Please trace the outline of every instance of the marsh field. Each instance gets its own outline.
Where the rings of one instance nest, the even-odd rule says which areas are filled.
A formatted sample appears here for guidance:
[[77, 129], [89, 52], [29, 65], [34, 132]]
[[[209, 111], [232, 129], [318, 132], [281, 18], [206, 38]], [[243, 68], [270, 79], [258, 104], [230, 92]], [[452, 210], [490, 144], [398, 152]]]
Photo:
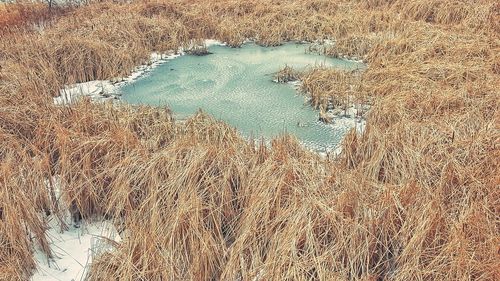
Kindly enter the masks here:
[[[52, 3], [25, 1], [0, 4], [0, 280], [366, 280], [500, 280], [500, 3], [492, 0], [294, 0], [157, 0]], [[255, 125], [243, 116], [249, 107], [239, 102], [250, 99], [253, 109], [267, 104], [259, 126], [275, 118], [289, 121], [291, 129], [249, 138], [244, 126]], [[289, 56], [278, 51], [296, 44], [306, 51], [294, 50], [296, 57], [316, 56], [327, 62], [364, 65], [361, 69], [313, 63], [304, 69], [287, 63]], [[335, 141], [336, 153], [318, 153], [302, 141], [315, 134], [321, 135], [321, 141]], [[306, 129], [334, 130], [340, 119], [352, 119], [363, 126], [344, 127], [342, 133], [309, 133]], [[98, 97], [83, 93], [69, 98], [65, 91], [78, 85], [93, 85]], [[206, 47], [207, 39], [215, 40], [223, 46]], [[119, 84], [122, 93], [104, 91]], [[270, 61], [281, 67], [269, 69]]]

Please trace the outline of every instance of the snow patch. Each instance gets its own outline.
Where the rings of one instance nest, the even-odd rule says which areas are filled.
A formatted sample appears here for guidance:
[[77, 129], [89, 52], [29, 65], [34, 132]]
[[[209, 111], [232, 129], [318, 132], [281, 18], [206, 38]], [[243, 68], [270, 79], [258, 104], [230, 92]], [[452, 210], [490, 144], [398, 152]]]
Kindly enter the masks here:
[[91, 223], [84, 225], [80, 228], [69, 227], [68, 231], [62, 231], [54, 217], [49, 223], [49, 227], [47, 234], [54, 257], [47, 259], [46, 255], [37, 248], [34, 255], [37, 262], [37, 271], [31, 278], [32, 281], [55, 281], [84, 280], [87, 273], [92, 262], [101, 252], [113, 250], [110, 241], [120, 242], [121, 239], [112, 223], [107, 221], [96, 223]]

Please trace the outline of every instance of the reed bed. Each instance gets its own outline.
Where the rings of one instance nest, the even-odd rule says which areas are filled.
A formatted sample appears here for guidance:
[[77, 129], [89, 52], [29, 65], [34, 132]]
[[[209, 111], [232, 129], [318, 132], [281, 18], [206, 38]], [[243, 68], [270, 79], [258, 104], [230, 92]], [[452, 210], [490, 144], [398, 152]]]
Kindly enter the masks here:
[[[98, 2], [76, 8], [53, 19], [44, 29], [9, 24], [0, 39], [0, 280], [27, 280], [36, 269], [33, 252], [36, 247], [48, 256], [52, 255], [46, 235], [49, 219], [58, 219], [61, 230], [72, 227], [65, 217], [70, 211], [86, 221], [109, 219], [121, 230], [122, 242], [112, 244], [113, 251], [102, 253], [91, 265], [87, 280], [498, 280], [499, 276], [500, 210], [499, 89], [499, 42], [498, 5], [493, 1], [338, 1], [316, 0], [280, 1], [172, 1]], [[304, 149], [289, 135], [274, 139], [269, 146], [259, 140], [245, 141], [230, 127], [200, 112], [184, 122], [177, 122], [168, 109], [94, 103], [85, 99], [67, 106], [55, 106], [52, 99], [65, 84], [126, 76], [137, 65], [148, 62], [150, 52], [167, 52], [205, 38], [218, 39], [238, 48], [247, 38], [269, 47], [288, 41], [334, 41], [324, 51], [325, 55], [363, 58], [369, 66], [360, 73], [318, 68], [299, 74], [304, 92], [310, 96], [313, 107], [342, 106], [354, 100], [372, 105], [363, 134], [352, 131], [344, 138], [342, 154], [335, 159], [324, 159]]]
[[326, 109], [330, 107], [347, 107], [353, 104], [364, 104], [368, 103], [368, 100], [363, 100], [363, 88], [362, 90], [363, 73], [357, 70], [353, 71], [338, 70], [331, 68], [318, 67], [307, 71], [301, 76], [301, 90], [309, 96], [311, 105], [317, 109], [321, 108]]
[[281, 69], [276, 73], [274, 75], [274, 81], [278, 82], [279, 83], [286, 83], [295, 81], [299, 80], [301, 75], [300, 71], [295, 70], [294, 68], [287, 65], [285, 67]]
[[41, 26], [49, 22], [54, 18], [62, 14], [64, 14], [69, 7], [64, 8], [60, 7], [49, 9], [47, 6], [40, 2], [34, 2], [21, 0], [14, 3], [0, 3], [0, 34], [8, 30], [12, 27], [23, 27], [30, 24]]

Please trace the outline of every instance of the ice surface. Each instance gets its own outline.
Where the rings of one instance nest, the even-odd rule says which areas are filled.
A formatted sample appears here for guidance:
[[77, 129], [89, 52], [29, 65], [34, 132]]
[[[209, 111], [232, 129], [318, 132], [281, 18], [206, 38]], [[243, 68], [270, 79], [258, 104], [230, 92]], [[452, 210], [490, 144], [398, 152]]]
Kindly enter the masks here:
[[277, 47], [262, 47], [249, 43], [240, 48], [231, 48], [215, 44], [208, 44], [211, 54], [206, 56], [182, 55], [159, 66], [146, 75], [120, 88], [121, 100], [133, 104], [168, 105], [179, 118], [184, 118], [196, 112], [199, 108], [239, 129], [244, 136], [258, 138], [262, 136], [269, 139], [284, 133], [293, 134], [308, 147], [317, 150], [325, 150], [332, 151], [338, 148], [340, 142], [347, 131], [352, 128], [362, 126], [355, 118], [334, 118], [334, 124], [325, 124], [318, 121], [319, 113], [305, 103], [305, 96], [299, 95], [293, 84], [278, 84], [272, 81], [274, 74], [286, 65], [299, 69], [319, 65], [347, 69], [353, 69], [363, 67], [361, 63], [324, 57], [316, 54], [306, 53], [307, 45], [290, 43]]

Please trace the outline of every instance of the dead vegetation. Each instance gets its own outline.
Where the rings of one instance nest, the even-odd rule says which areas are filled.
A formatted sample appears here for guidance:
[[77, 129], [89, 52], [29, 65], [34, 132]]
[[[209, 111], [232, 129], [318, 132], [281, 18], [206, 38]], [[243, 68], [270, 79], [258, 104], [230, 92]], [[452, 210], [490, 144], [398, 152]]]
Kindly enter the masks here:
[[[36, 268], [32, 253], [35, 246], [51, 254], [45, 233], [48, 213], [57, 220], [70, 206], [76, 206], [85, 220], [109, 218], [124, 226], [123, 239], [112, 252], [101, 255], [92, 265], [88, 280], [498, 280], [500, 260], [499, 96], [499, 37], [498, 4], [493, 1], [342, 1], [312, 0], [271, 2], [267, 1], [139, 1], [129, 4], [103, 2], [80, 7], [41, 30], [28, 27], [9, 29], [0, 40], [0, 280], [27, 280]], [[344, 140], [342, 154], [334, 161], [325, 161], [303, 149], [290, 136], [274, 140], [271, 147], [243, 141], [233, 129], [201, 113], [181, 124], [174, 121], [168, 109], [95, 104], [85, 100], [70, 106], [54, 106], [52, 98], [64, 84], [127, 75], [135, 65], [146, 62], [151, 51], [177, 50], [181, 45], [203, 38], [215, 38], [237, 47], [248, 37], [267, 47], [289, 41], [332, 39], [335, 43], [325, 54], [363, 58], [369, 65], [362, 73], [315, 69], [301, 77], [304, 89], [311, 95], [313, 106], [343, 105], [353, 99], [372, 103], [366, 130], [361, 136], [352, 131]], [[55, 189], [60, 189], [60, 198], [56, 198]]]
[[286, 83], [296, 81], [300, 79], [300, 72], [292, 67], [291, 67], [287, 65], [286, 66], [277, 72], [274, 76], [274, 80], [278, 83]]
[[363, 91], [363, 79], [364, 73], [360, 71], [353, 71], [339, 70], [331, 68], [318, 67], [305, 72], [302, 76], [301, 90], [309, 96], [311, 105], [316, 109], [334, 107], [347, 107], [355, 103], [365, 104], [369, 102], [366, 97], [370, 94]]
[[12, 31], [12, 27], [21, 28], [31, 25], [41, 28], [56, 18], [71, 10], [69, 6], [65, 7], [52, 7], [50, 10], [47, 5], [40, 2], [22, 0], [18, 0], [12, 3], [0, 3], [0, 34]]
[[189, 55], [200, 56], [205, 56], [211, 54], [211, 53], [208, 49], [208, 48], [204, 42], [194, 42], [192, 46], [187, 46], [189, 47], [185, 48], [185, 53]]

